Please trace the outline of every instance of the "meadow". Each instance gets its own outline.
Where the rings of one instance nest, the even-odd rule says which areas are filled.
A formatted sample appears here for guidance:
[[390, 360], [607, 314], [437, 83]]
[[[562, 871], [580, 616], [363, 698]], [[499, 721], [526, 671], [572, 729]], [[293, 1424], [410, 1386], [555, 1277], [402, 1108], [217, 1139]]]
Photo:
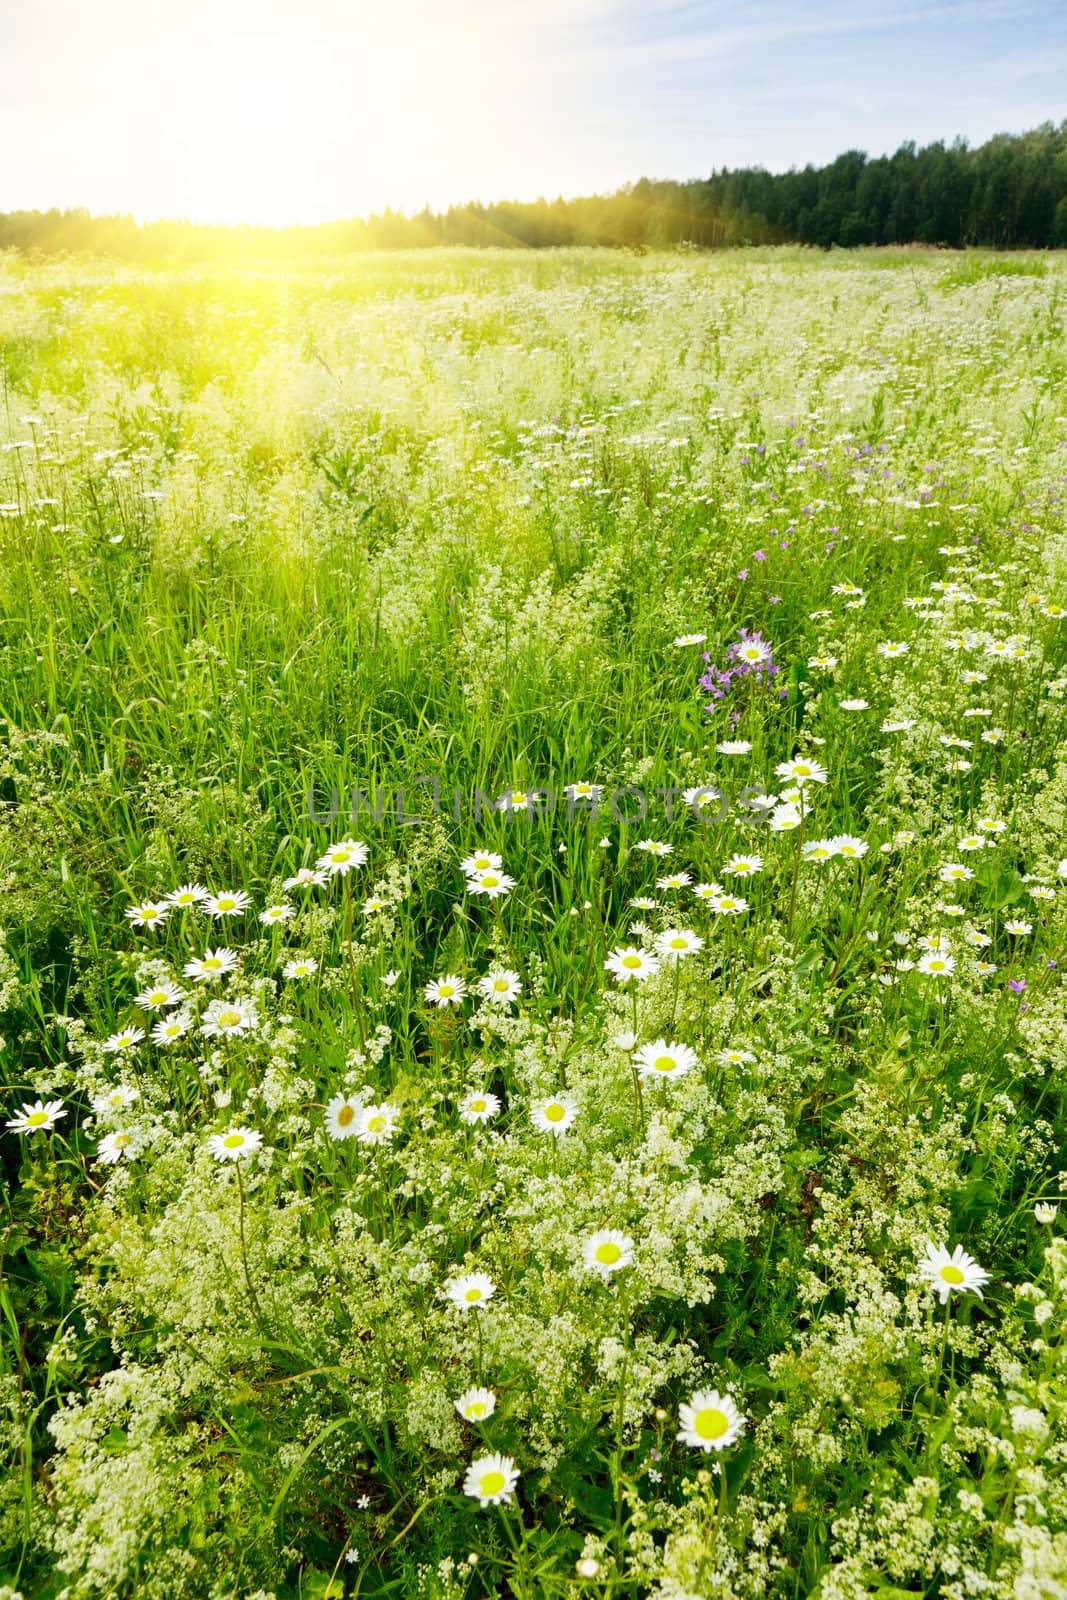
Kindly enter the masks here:
[[440, 250], [327, 262], [160, 269], [0, 256], [0, 1008], [4, 1193], [0, 1253], [1, 1600], [562, 1599], [1055, 1600], [1067, 1591], [1066, 923], [1067, 693], [1067, 265], [1057, 256], [781, 249], [712, 255]]

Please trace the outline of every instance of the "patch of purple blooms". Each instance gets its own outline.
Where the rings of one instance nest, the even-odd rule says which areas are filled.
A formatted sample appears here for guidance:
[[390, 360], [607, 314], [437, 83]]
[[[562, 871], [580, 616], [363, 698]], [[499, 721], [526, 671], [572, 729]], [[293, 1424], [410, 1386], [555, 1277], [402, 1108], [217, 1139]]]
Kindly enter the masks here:
[[[776, 675], [781, 668], [774, 662], [772, 646], [757, 632], [742, 627], [739, 639], [726, 646], [724, 666], [720, 667], [712, 663], [709, 652], [703, 652], [703, 660], [708, 663], [707, 673], [700, 679], [700, 686], [710, 693], [711, 703], [705, 708], [711, 710], [731, 693], [739, 682], [751, 678], [761, 685]], [[757, 643], [765, 652], [763, 659], [751, 662], [741, 655], [744, 646]], [[787, 690], [781, 690], [781, 697], [785, 696]]]

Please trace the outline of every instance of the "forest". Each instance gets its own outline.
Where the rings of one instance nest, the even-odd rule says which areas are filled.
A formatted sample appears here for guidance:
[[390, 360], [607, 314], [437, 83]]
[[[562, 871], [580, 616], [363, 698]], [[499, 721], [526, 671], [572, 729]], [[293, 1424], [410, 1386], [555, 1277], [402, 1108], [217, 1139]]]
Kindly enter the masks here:
[[758, 167], [713, 171], [709, 177], [684, 181], [641, 179], [612, 193], [568, 199], [463, 204], [409, 216], [395, 212], [301, 227], [200, 225], [178, 220], [141, 223], [127, 215], [97, 217], [79, 209], [0, 213], [0, 249], [47, 256], [81, 252], [133, 261], [185, 262], [248, 257], [281, 259], [300, 253], [337, 257], [362, 250], [462, 246], [534, 248], [586, 246], [645, 249], [799, 243], [823, 248], [916, 243], [943, 248], [1045, 249], [1067, 247], [1067, 120], [1018, 135], [1001, 134], [972, 149], [963, 141], [902, 145], [893, 155], [870, 158], [860, 150], [847, 150], [830, 163], [774, 174]]

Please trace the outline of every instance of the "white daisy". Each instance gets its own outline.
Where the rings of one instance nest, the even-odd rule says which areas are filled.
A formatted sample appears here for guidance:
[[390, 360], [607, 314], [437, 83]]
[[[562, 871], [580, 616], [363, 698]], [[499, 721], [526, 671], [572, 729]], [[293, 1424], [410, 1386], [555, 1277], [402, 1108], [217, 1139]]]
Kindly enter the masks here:
[[135, 997], [135, 1004], [145, 1010], [159, 1011], [178, 1005], [184, 997], [183, 992], [171, 980], [164, 980], [143, 991]]
[[505, 896], [515, 885], [514, 878], [496, 869], [490, 869], [468, 878], [467, 883], [468, 892], [473, 895], [484, 895], [492, 901]]
[[633, 1062], [642, 1081], [664, 1081], [682, 1077], [699, 1066], [698, 1058], [690, 1047], [676, 1042], [669, 1043], [661, 1038], [634, 1051]]
[[258, 1021], [256, 1009], [248, 1002], [236, 1000], [229, 1001], [215, 1000], [210, 1004], [201, 1020], [201, 1032], [208, 1038], [240, 1037], [251, 1031]]
[[492, 1390], [482, 1387], [474, 1387], [466, 1391], [454, 1401], [455, 1409], [464, 1420], [470, 1422], [482, 1422], [492, 1415], [496, 1407], [496, 1396]]
[[330, 1099], [325, 1108], [325, 1123], [328, 1136], [335, 1141], [341, 1141], [354, 1137], [358, 1131], [358, 1120], [362, 1113], [363, 1107], [361, 1102], [343, 1093], [339, 1093]]
[[152, 1028], [150, 1036], [154, 1043], [166, 1046], [171, 1045], [188, 1033], [193, 1023], [193, 1018], [190, 1012], [183, 1009], [157, 1021]]
[[680, 1429], [677, 1436], [680, 1442], [705, 1451], [725, 1449], [735, 1443], [745, 1428], [746, 1421], [729, 1395], [722, 1395], [716, 1389], [695, 1393], [688, 1404], [681, 1405], [679, 1412]]
[[444, 1293], [458, 1308], [468, 1312], [477, 1309], [483, 1309], [496, 1292], [496, 1286], [486, 1274], [478, 1272], [460, 1275], [446, 1286]]
[[629, 1236], [617, 1230], [608, 1229], [595, 1232], [584, 1242], [582, 1251], [583, 1263], [590, 1270], [597, 1272], [606, 1280], [614, 1273], [632, 1264], [634, 1253], [634, 1242]]
[[107, 1053], [121, 1053], [134, 1047], [145, 1039], [144, 1030], [136, 1027], [127, 1027], [111, 1035], [104, 1042], [102, 1048]]
[[426, 1000], [442, 1010], [450, 1005], [459, 1006], [467, 991], [465, 982], [459, 975], [447, 974], [441, 978], [433, 980], [425, 986], [424, 993]]
[[972, 1292], [982, 1299], [982, 1288], [989, 1280], [989, 1274], [979, 1267], [976, 1261], [958, 1245], [950, 1254], [946, 1246], [927, 1241], [925, 1248], [925, 1255], [919, 1266], [919, 1276], [937, 1292], [943, 1305], [947, 1302], [951, 1294]]
[[327, 880], [327, 873], [322, 868], [302, 867], [293, 875], [283, 881], [283, 889], [288, 891], [294, 889], [308, 889], [324, 885]]
[[655, 942], [656, 952], [664, 959], [671, 962], [676, 962], [700, 951], [704, 946], [704, 940], [691, 930], [681, 929], [667, 929], [658, 936]]
[[203, 885], [196, 883], [182, 885], [167, 896], [167, 902], [171, 908], [182, 910], [195, 910], [207, 896], [208, 892]]
[[357, 1135], [359, 1142], [369, 1144], [384, 1144], [389, 1142], [396, 1133], [400, 1114], [397, 1108], [388, 1103], [365, 1106], [360, 1117]]
[[289, 904], [282, 902], [267, 906], [259, 915], [259, 921], [267, 926], [274, 926], [290, 920], [294, 914], [294, 908]]
[[7, 1124], [8, 1129], [21, 1133], [51, 1132], [59, 1119], [67, 1114], [62, 1101], [53, 1101], [46, 1103], [39, 1099], [33, 1103], [24, 1103], [21, 1109]]
[[650, 953], [629, 946], [624, 948], [617, 948], [604, 964], [605, 970], [614, 974], [621, 985], [633, 981], [642, 982], [658, 972], [660, 965], [659, 958]]
[[464, 1494], [479, 1500], [480, 1506], [506, 1504], [512, 1499], [519, 1476], [514, 1459], [510, 1455], [490, 1454], [476, 1459], [469, 1468], [464, 1483]]
[[575, 1121], [578, 1109], [576, 1101], [566, 1093], [549, 1097], [531, 1107], [531, 1119], [539, 1131], [550, 1133], [557, 1137], [563, 1136]]
[[474, 1091], [467, 1095], [460, 1104], [459, 1113], [461, 1121], [468, 1125], [478, 1125], [492, 1120], [501, 1111], [501, 1102], [496, 1095], [486, 1091]]
[[135, 1086], [119, 1085], [92, 1100], [93, 1111], [98, 1116], [105, 1116], [122, 1109], [139, 1099], [140, 1091]]
[[734, 854], [722, 869], [725, 875], [747, 877], [761, 873], [765, 864], [761, 855], [742, 855]]
[[509, 969], [501, 968], [492, 968], [485, 976], [478, 980], [478, 987], [483, 996], [494, 1005], [509, 1005], [519, 997], [523, 986], [517, 973]]
[[250, 896], [243, 890], [226, 890], [214, 895], [207, 895], [202, 902], [205, 910], [214, 920], [236, 916], [247, 910], [250, 904]]
[[369, 854], [368, 848], [364, 843], [347, 838], [331, 846], [316, 862], [316, 867], [331, 877], [339, 876], [344, 877], [354, 868], [365, 865]]
[[224, 1133], [214, 1134], [209, 1137], [208, 1146], [211, 1155], [219, 1162], [242, 1160], [258, 1152], [262, 1146], [262, 1134], [258, 1131], [243, 1127], [232, 1127]]
[[170, 907], [166, 902], [146, 901], [126, 908], [125, 916], [135, 927], [154, 928], [162, 926], [169, 915]]
[[318, 962], [314, 958], [307, 957], [290, 960], [284, 964], [282, 971], [283, 977], [289, 980], [297, 980], [312, 976], [318, 969]]
[[204, 984], [217, 981], [235, 970], [238, 963], [237, 953], [226, 947], [218, 947], [214, 949], [208, 948], [202, 957], [191, 959], [183, 969], [183, 974], [200, 984]]
[[121, 1159], [130, 1157], [133, 1135], [126, 1130], [117, 1130], [104, 1136], [100, 1141], [97, 1148], [97, 1158], [106, 1165], [116, 1165]]
[[469, 878], [481, 872], [497, 871], [502, 868], [502, 856], [494, 852], [477, 851], [468, 857], [460, 863], [461, 869]]

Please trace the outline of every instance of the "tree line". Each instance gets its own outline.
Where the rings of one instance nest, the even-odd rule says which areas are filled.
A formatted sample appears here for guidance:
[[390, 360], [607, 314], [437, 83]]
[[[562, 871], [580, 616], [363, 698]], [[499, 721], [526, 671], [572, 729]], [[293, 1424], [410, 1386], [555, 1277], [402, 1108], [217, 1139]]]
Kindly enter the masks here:
[[176, 221], [141, 223], [126, 215], [94, 216], [83, 210], [0, 212], [0, 248], [45, 255], [86, 252], [133, 261], [189, 261], [253, 255], [282, 257], [301, 252], [335, 256], [371, 249], [418, 248], [439, 245], [534, 247], [589, 245], [642, 249], [689, 245], [702, 248], [794, 242], [823, 247], [918, 243], [955, 248], [979, 246], [1001, 249], [1067, 247], [1067, 120], [1018, 135], [999, 135], [972, 150], [964, 140], [917, 147], [909, 141], [890, 156], [872, 158], [850, 149], [826, 165], [773, 174], [759, 167], [713, 171], [709, 178], [686, 181], [641, 180], [608, 194], [580, 198], [460, 205], [410, 216], [388, 210], [370, 217], [292, 228], [207, 225]]

